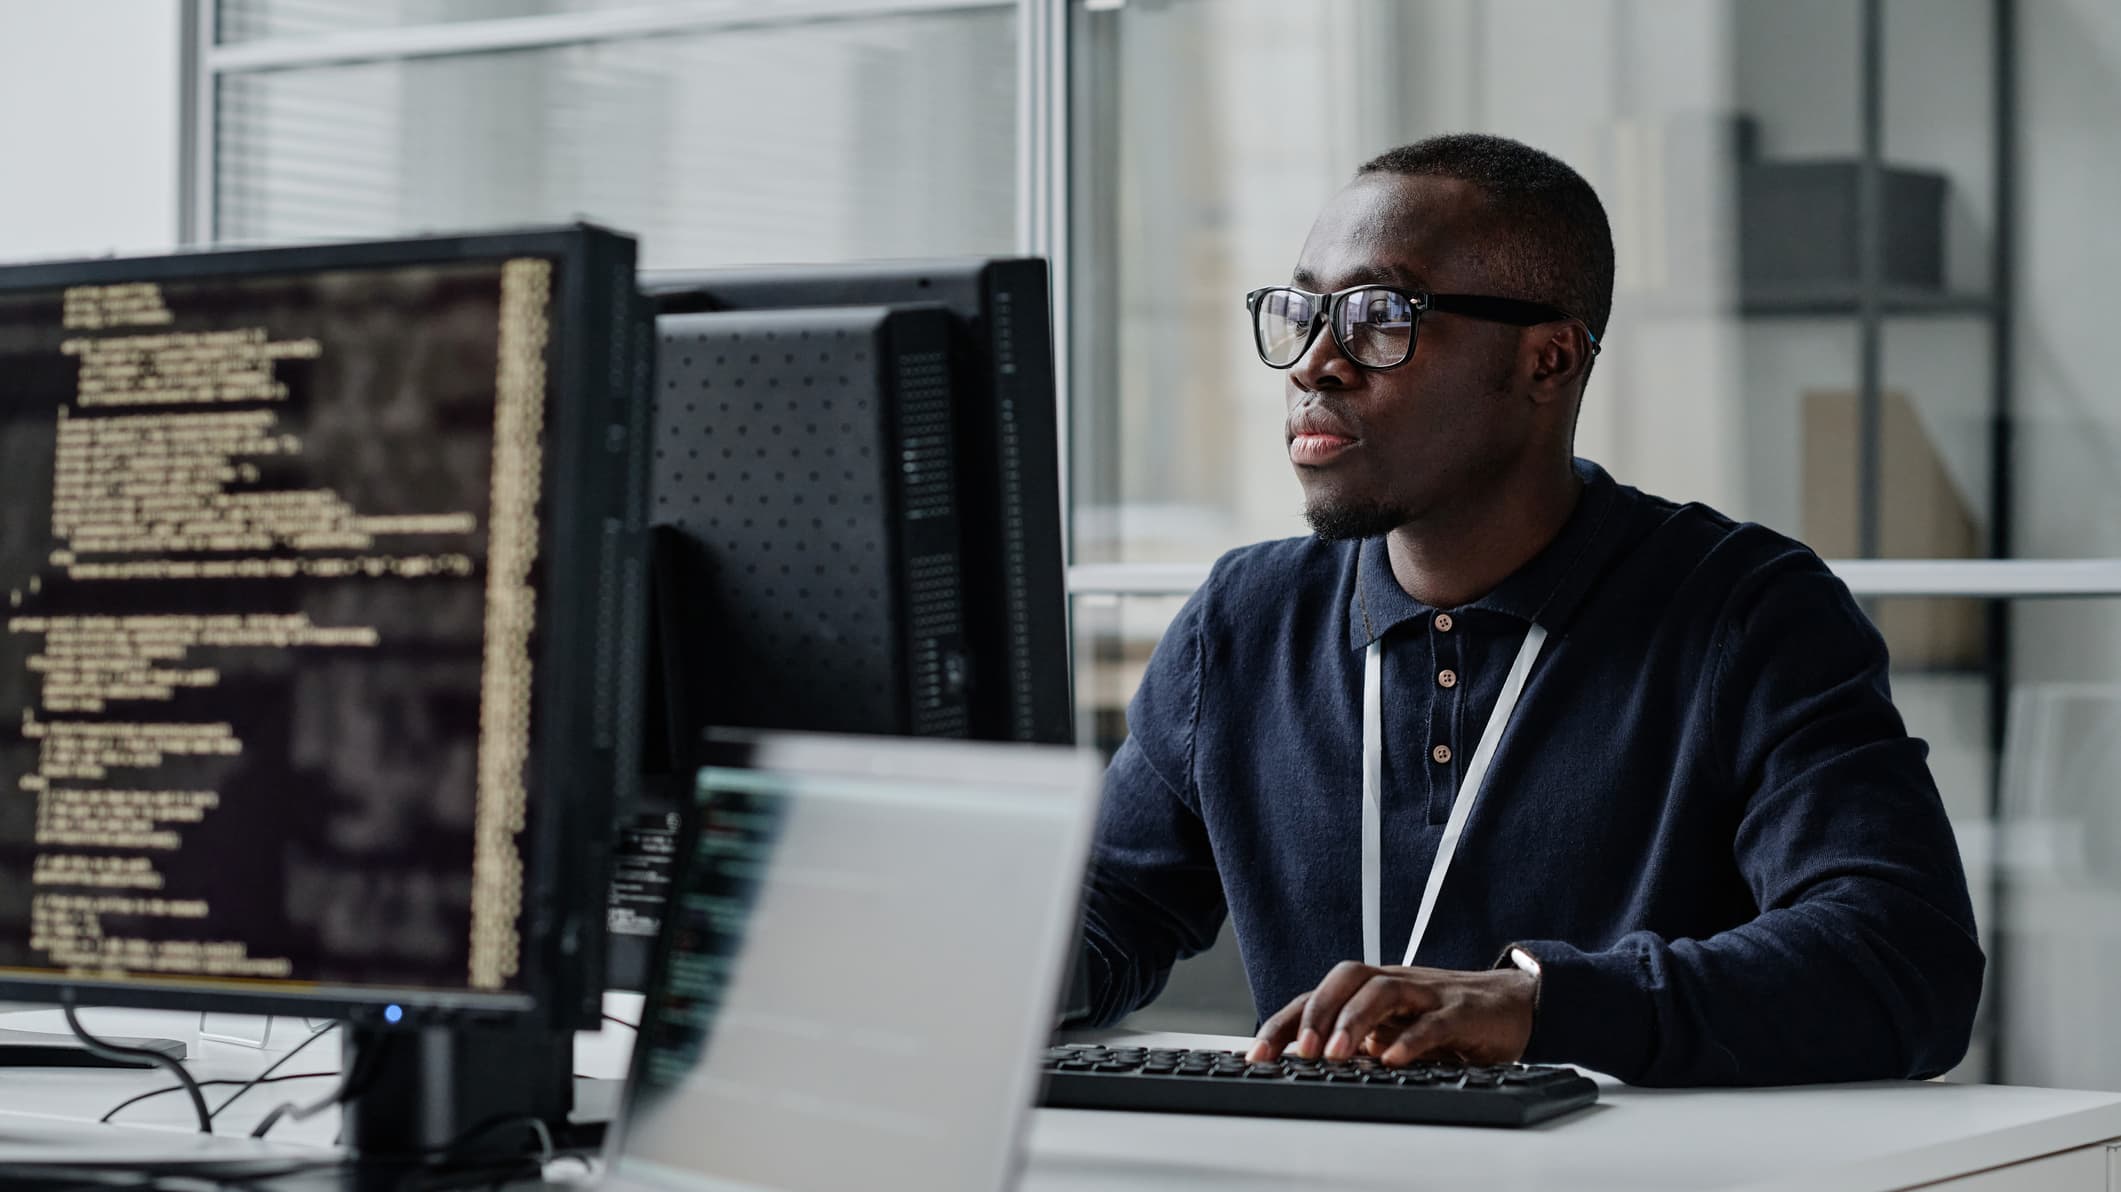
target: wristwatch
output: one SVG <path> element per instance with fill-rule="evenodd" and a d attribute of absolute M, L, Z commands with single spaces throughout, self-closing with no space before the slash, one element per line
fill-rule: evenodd
<path fill-rule="evenodd" d="M 1534 1009 L 1536 1014 L 1539 1006 L 1541 989 L 1543 985 L 1541 964 L 1537 958 L 1520 946 L 1513 945 L 1507 949 L 1506 956 L 1510 963 L 1518 969 L 1531 975 L 1534 979 Z"/>

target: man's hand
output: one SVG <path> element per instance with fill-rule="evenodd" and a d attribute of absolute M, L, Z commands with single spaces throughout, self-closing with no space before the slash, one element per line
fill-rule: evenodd
<path fill-rule="evenodd" d="M 1286 1050 L 1300 1058 L 1348 1059 L 1363 1052 L 1392 1067 L 1431 1058 L 1478 1064 L 1497 1064 L 1518 1061 L 1528 1044 L 1533 1025 L 1537 979 L 1515 968 L 1468 972 L 1397 966 L 1377 967 L 1348 961 L 1338 964 L 1315 989 L 1296 998 L 1262 1024 L 1248 1057 L 1254 1062 L 1272 1062 Z"/>

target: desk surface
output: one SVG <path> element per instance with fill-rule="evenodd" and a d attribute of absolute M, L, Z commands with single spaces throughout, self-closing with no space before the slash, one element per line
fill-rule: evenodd
<path fill-rule="evenodd" d="M 1304 1187 L 1422 1189 L 1440 1188 L 1625 1190 L 1722 1189 L 1863 1192 L 1911 1187 L 2121 1138 L 2121 1094 L 1919 1082 L 1750 1090 L 1648 1090 L 1601 1078 L 1601 1103 L 1587 1111 L 1524 1130 L 1498 1130 L 1048 1110 L 1035 1115 L 1025 1192 L 1149 1189 L 1229 1192 Z M 1145 1045 L 1236 1047 L 1245 1041 L 1218 1036 L 1135 1035 Z"/>
<path fill-rule="evenodd" d="M 1624 1190 L 1717 1189 L 1871 1192 L 1945 1180 L 2121 1138 L 2121 1093 L 1904 1082 L 1790 1089 L 1678 1091 L 1636 1089 L 1601 1078 L 1601 1103 L 1590 1110 L 1523 1131 L 1049 1110 L 1034 1113 L 1022 1192 L 1126 1192 L 1130 1190 L 1242 1192 L 1310 1188 L 1426 1190 L 1443 1188 Z M 132 1093 L 168 1085 L 167 1074 L 110 1070 L 0 1069 L 0 1112 L 89 1121 Z M 197 1014 L 92 1009 L 83 1018 L 97 1032 L 178 1037 L 193 1049 L 189 1067 L 202 1078 L 245 1078 L 281 1056 L 304 1032 L 298 1020 L 281 1019 L 265 1049 L 200 1039 Z M 282 1100 L 309 1100 L 332 1087 L 321 1078 L 261 1087 L 230 1111 L 230 1127 L 240 1132 Z M 622 1071 L 629 1038 L 616 1031 L 578 1039 L 577 1070 L 602 1076 Z M 183 1132 L 192 1116 L 181 1094 L 136 1105 L 120 1122 Z M 337 1124 L 330 1113 L 274 1130 L 274 1139 L 328 1148 Z M 281 1071 L 335 1072 L 339 1053 L 334 1040 L 321 1039 Z M 1146 1043 L 1229 1048 L 1244 1041 L 1214 1036 L 1128 1035 Z M 0 1026 L 63 1030 L 56 1012 L 0 1015 Z"/>

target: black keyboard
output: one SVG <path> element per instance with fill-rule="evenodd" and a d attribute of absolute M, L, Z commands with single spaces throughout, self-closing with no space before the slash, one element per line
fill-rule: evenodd
<path fill-rule="evenodd" d="M 1237 1051 L 1069 1045 L 1050 1048 L 1044 1056 L 1042 1102 L 1046 1107 L 1330 1119 L 1373 1122 L 1522 1127 L 1594 1104 L 1597 1085 L 1572 1068 L 1522 1065 L 1472 1066 L 1426 1063 L 1392 1069 L 1367 1056 L 1347 1061 L 1284 1059 L 1275 1063 L 1251 1064 Z"/>

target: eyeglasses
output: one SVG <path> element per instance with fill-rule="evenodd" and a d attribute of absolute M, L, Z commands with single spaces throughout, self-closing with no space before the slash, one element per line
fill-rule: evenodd
<path fill-rule="evenodd" d="M 1583 323 L 1580 319 L 1550 305 L 1516 299 L 1464 294 L 1435 294 L 1380 285 L 1363 285 L 1323 295 L 1287 286 L 1262 287 L 1246 294 L 1259 358 L 1270 367 L 1284 370 L 1296 364 L 1309 349 L 1322 326 L 1331 325 L 1333 338 L 1349 359 L 1363 369 L 1384 370 L 1403 364 L 1414 352 L 1420 318 L 1427 313 L 1445 313 L 1521 326 L 1560 321 Z M 1593 357 L 1602 349 L 1586 325 Z"/>

